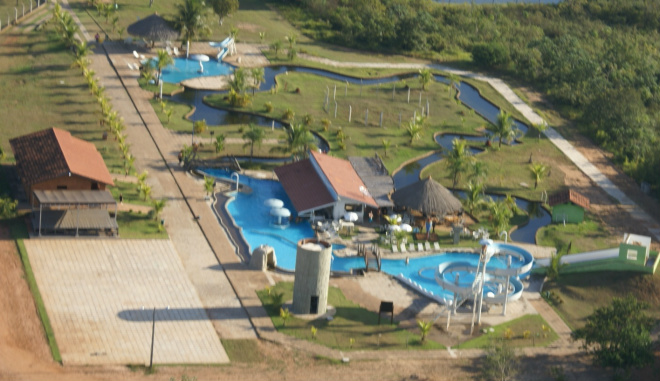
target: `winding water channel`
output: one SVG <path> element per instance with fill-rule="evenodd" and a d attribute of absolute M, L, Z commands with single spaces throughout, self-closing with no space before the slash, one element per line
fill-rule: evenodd
<path fill-rule="evenodd" d="M 242 124 L 252 123 L 258 125 L 278 128 L 282 128 L 283 124 L 278 120 L 266 117 L 230 110 L 222 110 L 211 107 L 202 102 L 205 96 L 225 92 L 191 90 L 187 90 L 167 98 L 172 101 L 190 105 L 195 107 L 195 112 L 188 118 L 193 121 L 205 119 L 209 125 Z M 409 78 L 414 78 L 415 74 L 408 74 L 372 79 L 361 79 L 323 70 L 303 67 L 289 66 L 272 66 L 265 68 L 265 81 L 261 84 L 259 91 L 270 89 L 275 83 L 276 76 L 288 72 L 309 73 L 355 85 L 373 85 L 397 82 Z M 516 199 L 519 208 L 528 212 L 530 219 L 528 223 L 520 227 L 511 234 L 511 238 L 517 242 L 534 243 L 536 231 L 541 227 L 548 225 L 552 221 L 549 213 L 537 202 Z M 495 124 L 500 110 L 497 106 L 481 96 L 477 89 L 467 83 L 461 82 L 456 85 L 460 93 L 459 98 L 462 103 L 490 122 Z M 435 153 L 419 159 L 407 165 L 392 175 L 395 187 L 400 188 L 419 180 L 420 173 L 427 166 L 443 159 L 443 155 L 439 153 Z M 441 134 L 436 137 L 436 142 L 446 151 L 451 151 L 453 139 L 464 139 L 471 142 L 485 144 L 487 136 L 479 136 L 459 134 Z M 529 126 L 515 119 L 515 127 L 525 134 Z M 448 79 L 440 75 L 434 75 L 436 81 L 448 84 Z M 481 153 L 482 149 L 470 147 L 471 154 Z M 503 198 L 501 195 L 488 194 L 495 199 Z"/>

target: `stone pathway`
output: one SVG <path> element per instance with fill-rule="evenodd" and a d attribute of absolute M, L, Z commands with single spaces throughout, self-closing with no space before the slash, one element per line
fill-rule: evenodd
<path fill-rule="evenodd" d="M 229 361 L 193 285 L 185 274 L 179 255 L 169 240 L 77 239 L 41 239 L 24 241 L 54 331 L 64 364 L 88 365 L 93 364 L 149 364 L 152 328 L 153 308 L 157 309 L 154 346 L 154 363 L 225 363 Z"/>

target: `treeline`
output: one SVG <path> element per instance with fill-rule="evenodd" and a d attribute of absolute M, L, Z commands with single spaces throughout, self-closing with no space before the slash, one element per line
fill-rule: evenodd
<path fill-rule="evenodd" d="M 660 0 L 567 0 L 557 4 L 460 5 L 435 3 L 429 0 L 281 0 L 285 15 L 306 34 L 315 39 L 350 47 L 382 52 L 406 52 L 431 58 L 468 56 L 479 67 L 507 72 L 525 80 L 547 95 L 566 117 L 576 121 L 582 132 L 613 153 L 616 160 L 637 182 L 649 182 L 656 197 L 660 197 L 660 128 L 658 122 L 660 113 Z"/>

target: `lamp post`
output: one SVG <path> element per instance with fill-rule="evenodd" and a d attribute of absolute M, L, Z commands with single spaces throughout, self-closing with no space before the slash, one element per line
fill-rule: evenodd
<path fill-rule="evenodd" d="M 152 332 L 151 339 L 150 356 L 149 369 L 153 369 L 153 356 L 154 352 L 155 334 L 156 311 L 156 310 L 155 306 L 153 309 L 152 316 Z M 167 306 L 166 310 L 169 310 L 170 308 L 171 307 Z M 144 306 L 142 306 L 142 310 L 144 310 Z"/>

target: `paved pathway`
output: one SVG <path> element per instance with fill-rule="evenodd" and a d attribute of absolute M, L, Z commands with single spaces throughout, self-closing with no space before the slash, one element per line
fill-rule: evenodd
<path fill-rule="evenodd" d="M 151 308 L 157 308 L 154 347 L 154 363 L 225 363 L 229 361 L 193 285 L 186 275 L 178 254 L 169 240 L 51 239 L 25 240 L 26 249 L 55 333 L 64 364 L 149 364 L 153 313 Z"/>

